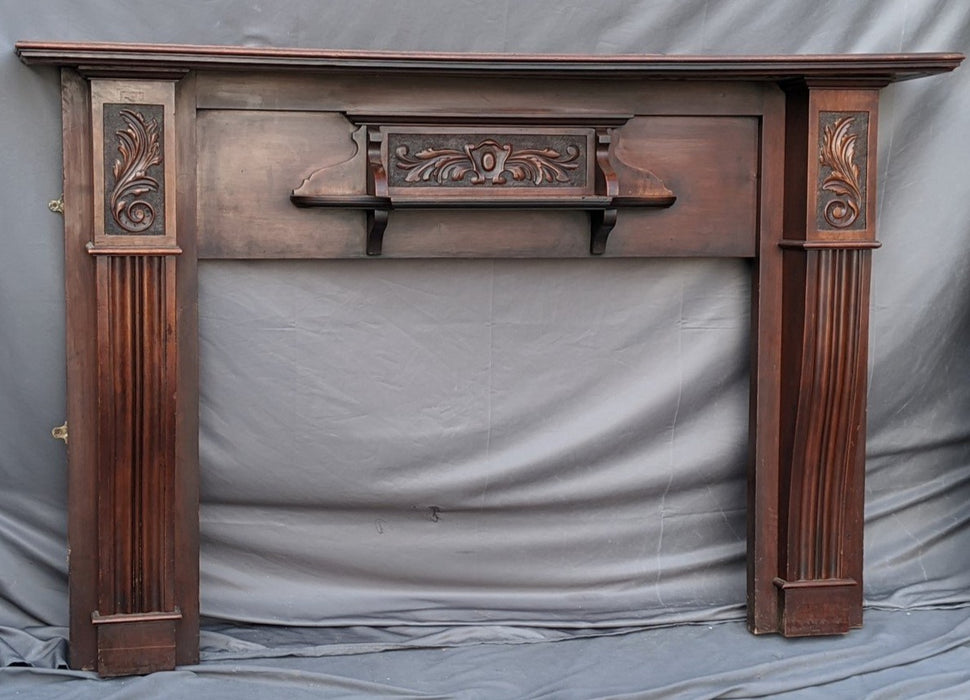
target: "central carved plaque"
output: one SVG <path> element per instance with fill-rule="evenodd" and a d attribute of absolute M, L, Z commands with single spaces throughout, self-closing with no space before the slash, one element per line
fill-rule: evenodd
<path fill-rule="evenodd" d="M 429 127 L 417 128 L 396 127 L 382 129 L 382 152 L 391 193 L 415 194 L 427 188 L 440 192 L 445 188 L 452 195 L 477 193 L 484 189 L 492 190 L 492 196 L 501 194 L 535 196 L 540 190 L 553 190 L 558 194 L 593 194 L 592 158 L 595 130 L 586 128 L 562 129 L 539 128 L 493 129 L 466 128 L 459 131 Z"/>
<path fill-rule="evenodd" d="M 470 185 L 517 187 L 586 187 L 587 134 L 567 135 L 547 135 L 499 134 L 486 138 L 478 134 L 452 134 L 431 138 L 426 135 L 392 133 L 387 136 L 390 165 L 389 182 L 390 186 L 435 185 L 446 187 L 466 187 Z"/>

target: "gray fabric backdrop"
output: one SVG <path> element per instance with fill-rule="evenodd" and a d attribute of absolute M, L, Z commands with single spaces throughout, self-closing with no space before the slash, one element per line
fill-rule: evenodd
<path fill-rule="evenodd" d="M 241 646 L 239 625 L 468 625 L 464 640 L 521 641 L 522 627 L 612 627 L 739 618 L 744 600 L 744 471 L 747 403 L 748 265 L 738 260 L 644 261 L 456 261 L 206 262 L 201 265 L 202 610 L 219 628 L 207 637 L 213 657 Z M 0 142 L 2 149 L 0 300 L 0 662 L 57 665 L 66 624 L 65 457 L 48 430 L 63 420 L 65 392 L 61 220 L 45 207 L 60 191 L 60 119 L 57 71 L 25 68 L 11 52 L 17 39 L 103 40 L 378 49 L 606 53 L 765 53 L 934 51 L 970 49 L 970 6 L 962 2 L 701 2 L 178 2 L 0 2 Z M 970 160 L 970 69 L 891 87 L 882 92 L 880 132 L 879 237 L 886 245 L 874 254 L 867 471 L 866 598 L 871 607 L 918 609 L 966 605 L 970 593 L 970 180 L 964 168 Z M 890 633 L 916 641 L 921 627 L 900 622 Z M 30 687 L 43 674 L 0 674 Z M 272 657 L 265 643 L 250 655 Z"/>

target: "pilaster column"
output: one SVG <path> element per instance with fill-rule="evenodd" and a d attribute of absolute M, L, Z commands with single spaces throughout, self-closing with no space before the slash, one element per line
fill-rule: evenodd
<path fill-rule="evenodd" d="M 785 223 L 783 292 L 781 468 L 779 502 L 779 571 L 775 583 L 779 590 L 778 628 L 786 636 L 842 633 L 862 624 L 862 587 L 866 377 L 871 250 L 879 246 L 875 238 L 876 123 L 879 85 L 845 85 L 819 81 L 789 86 L 787 99 Z"/>
<path fill-rule="evenodd" d="M 90 81 L 94 207 L 92 236 L 86 247 L 96 267 L 97 375 L 96 447 L 97 451 L 97 535 L 96 609 L 87 612 L 95 629 L 97 670 L 103 677 L 175 668 L 177 628 L 183 618 L 176 594 L 174 499 L 177 491 L 176 439 L 178 350 L 176 270 L 180 253 L 176 232 L 176 193 L 175 83 L 168 80 L 120 80 L 95 78 Z"/>

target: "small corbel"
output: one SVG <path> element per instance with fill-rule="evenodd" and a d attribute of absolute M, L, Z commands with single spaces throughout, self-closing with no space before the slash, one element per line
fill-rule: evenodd
<path fill-rule="evenodd" d="M 382 140 L 379 129 L 367 126 L 367 192 L 370 196 L 384 200 L 389 201 L 388 180 L 381 153 Z M 382 252 L 383 237 L 386 229 L 389 217 L 387 209 L 374 208 L 367 211 L 367 226 L 366 255 L 371 256 L 379 256 Z"/>
<path fill-rule="evenodd" d="M 612 129 L 599 127 L 596 131 L 595 159 L 596 163 L 596 191 L 598 195 L 608 197 L 611 202 L 619 195 L 619 184 L 617 175 L 610 162 L 609 155 L 612 136 Z M 605 251 L 608 238 L 617 222 L 617 210 L 614 206 L 600 210 L 590 211 L 590 255 L 602 255 Z"/>

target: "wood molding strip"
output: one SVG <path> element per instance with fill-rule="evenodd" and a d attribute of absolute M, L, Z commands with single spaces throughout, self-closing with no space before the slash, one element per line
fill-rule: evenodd
<path fill-rule="evenodd" d="M 157 45 L 87 42 L 45 42 L 21 41 L 16 44 L 17 53 L 25 63 L 97 68 L 208 69 L 294 69 L 371 70 L 435 73 L 589 77 L 710 79 L 779 81 L 791 78 L 879 79 L 888 82 L 915 78 L 954 70 L 964 57 L 957 53 L 774 56 L 700 56 L 626 55 L 605 57 L 589 55 L 529 55 L 372 52 L 218 46 Z"/>

